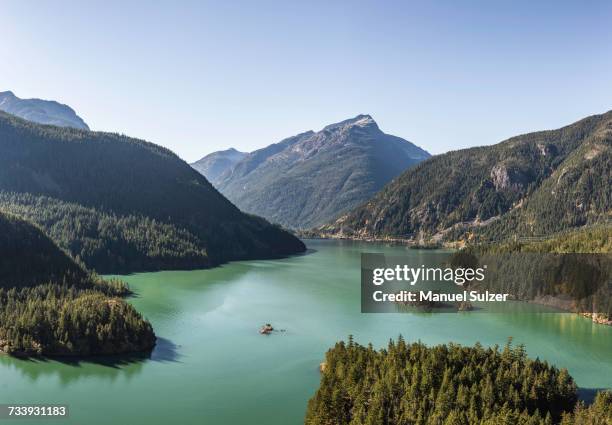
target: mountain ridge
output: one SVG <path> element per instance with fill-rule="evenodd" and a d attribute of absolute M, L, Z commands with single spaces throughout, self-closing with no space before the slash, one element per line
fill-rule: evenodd
<path fill-rule="evenodd" d="M 82 118 L 76 114 L 75 110 L 69 106 L 53 100 L 45 100 L 36 98 L 26 99 L 22 99 L 18 97 L 11 91 L 0 92 L 0 110 L 30 121 L 46 125 L 54 125 L 62 127 L 70 127 L 85 130 L 89 130 L 88 126 Z"/>
<path fill-rule="evenodd" d="M 401 138 L 383 133 L 371 116 L 363 114 L 340 122 L 328 125 L 316 132 L 311 130 L 283 139 L 279 142 L 252 152 L 216 179 L 216 187 L 234 203 L 245 211 L 263 216 L 269 220 L 291 228 L 307 228 L 330 219 L 366 200 L 386 183 L 409 167 L 430 156 L 426 151 Z"/>
<path fill-rule="evenodd" d="M 611 181 L 612 110 L 603 114 L 591 116 L 559 129 L 542 131 L 515 136 L 497 144 L 458 150 L 435 156 L 410 169 L 386 186 L 373 198 L 345 215 L 308 233 L 323 236 L 374 239 L 411 239 L 421 242 L 425 240 L 463 239 L 476 236 L 488 239 L 506 238 L 513 235 L 536 236 L 609 219 L 612 202 L 611 190 L 607 182 Z M 572 197 L 583 202 L 577 202 L 572 206 Z"/>
<path fill-rule="evenodd" d="M 244 158 L 248 153 L 239 151 L 234 148 L 230 148 L 226 150 L 213 152 L 207 155 L 196 162 L 189 164 L 195 169 L 203 175 L 215 186 L 217 183 L 220 176 L 224 174 L 227 170 L 232 168 L 235 164 Z"/>
<path fill-rule="evenodd" d="M 170 150 L 148 142 L 116 134 L 40 125 L 0 112 L 0 190 L 6 193 L 29 194 L 34 197 L 49 197 L 59 201 L 61 214 L 52 219 L 35 206 L 40 204 L 38 200 L 5 205 L 16 210 L 27 208 L 29 217 L 49 231 L 61 222 L 61 217 L 76 214 L 71 202 L 85 207 L 77 212 L 95 223 L 102 217 L 110 216 L 111 222 L 141 220 L 153 220 L 163 225 L 159 238 L 178 238 L 179 243 L 170 244 L 179 247 L 184 233 L 189 239 L 186 243 L 190 246 L 196 243 L 195 249 L 207 253 L 196 263 L 189 262 L 190 267 L 208 267 L 232 260 L 276 257 L 301 252 L 305 249 L 304 244 L 292 235 L 258 217 L 246 215 L 225 198 L 202 176 Z M 118 251 L 112 248 L 113 260 L 103 272 L 126 271 Z M 87 240 L 98 240 L 103 229 L 92 226 L 90 235 L 81 235 Z M 79 250 L 74 238 L 64 242 L 74 250 Z M 72 229 L 65 229 L 65 234 L 72 235 Z M 7 203 L 14 197 L 3 197 Z M 85 264 L 97 270 L 96 264 Z M 186 264 L 178 261 L 177 266 Z"/>

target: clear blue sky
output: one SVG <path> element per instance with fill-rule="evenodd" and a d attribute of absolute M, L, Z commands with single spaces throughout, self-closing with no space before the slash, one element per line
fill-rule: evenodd
<path fill-rule="evenodd" d="M 2 1 L 0 32 L 0 90 L 13 90 L 18 96 L 54 99 L 72 105 L 93 129 L 120 132 L 167 146 L 190 162 L 212 151 L 232 147 L 251 151 L 307 129 L 314 129 L 362 113 L 370 113 L 385 131 L 408 139 L 434 153 L 476 145 L 491 144 L 516 134 L 565 125 L 585 116 L 612 109 L 612 2 L 465 1 L 416 2 L 256 1 L 138 2 L 26 1 Z"/>

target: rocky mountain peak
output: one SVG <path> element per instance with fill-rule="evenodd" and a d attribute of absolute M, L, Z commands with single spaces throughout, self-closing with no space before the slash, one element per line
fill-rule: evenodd
<path fill-rule="evenodd" d="M 370 115 L 360 114 L 353 118 L 348 119 L 337 123 L 326 126 L 322 131 L 327 132 L 341 130 L 347 130 L 356 127 L 361 128 L 365 128 L 369 127 L 379 131 L 378 125 Z"/>
<path fill-rule="evenodd" d="M 383 133 L 371 116 L 363 114 L 337 123 L 331 124 L 316 132 L 310 131 L 291 137 L 253 152 L 212 181 L 218 189 L 243 211 L 263 216 L 271 221 L 293 228 L 309 228 L 323 223 L 363 203 L 385 184 L 413 165 L 429 157 L 428 153 L 404 139 Z M 200 172 L 209 172 L 194 165 Z"/>

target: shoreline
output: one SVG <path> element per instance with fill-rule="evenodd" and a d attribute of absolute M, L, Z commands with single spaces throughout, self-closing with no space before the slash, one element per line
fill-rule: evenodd
<path fill-rule="evenodd" d="M 418 242 L 413 239 L 388 237 L 381 238 L 373 237 L 338 236 L 328 235 L 324 236 L 299 233 L 295 233 L 299 238 L 307 240 L 329 240 L 350 241 L 374 243 L 387 243 L 397 245 L 403 245 L 411 247 L 415 249 L 456 249 L 462 243 L 458 242 L 448 242 L 432 244 L 423 244 Z"/>

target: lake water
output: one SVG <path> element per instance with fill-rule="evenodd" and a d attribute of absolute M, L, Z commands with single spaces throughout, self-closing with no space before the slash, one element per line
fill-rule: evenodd
<path fill-rule="evenodd" d="M 317 388 L 319 380 L 318 366 L 328 348 L 351 333 L 359 343 L 381 346 L 401 333 L 408 341 L 421 340 L 428 344 L 454 342 L 465 344 L 503 345 L 511 335 L 516 343 L 525 343 L 528 353 L 569 369 L 579 386 L 587 389 L 612 388 L 612 327 L 593 324 L 588 320 L 573 314 L 360 314 L 360 255 L 361 251 L 424 255 L 418 251 L 402 247 L 348 242 L 307 240 L 310 253 L 282 260 L 236 262 L 211 270 L 136 274 L 124 277 L 138 295 L 130 300 L 152 323 L 160 340 L 150 358 L 71 362 L 19 360 L 0 355 L 0 403 L 48 403 L 69 405 L 70 420 L 36 421 L 31 424 L 51 423 L 136 425 L 140 424 L 297 425 L 302 423 L 307 401 Z M 266 322 L 286 331 L 266 336 L 258 334 L 259 327 Z M 2 423 L 27 424 L 25 420 Z"/>

